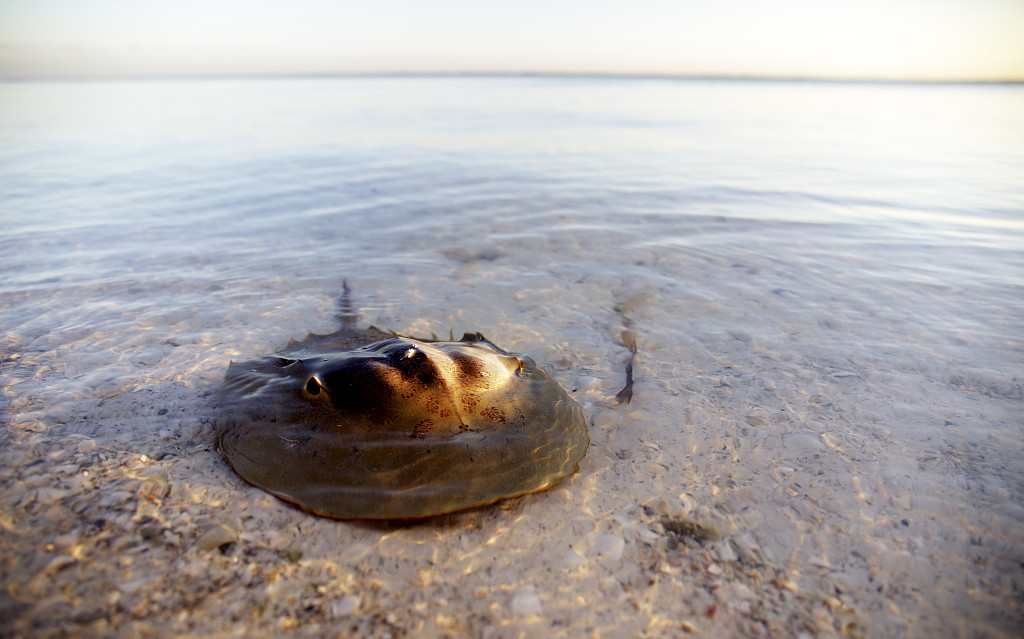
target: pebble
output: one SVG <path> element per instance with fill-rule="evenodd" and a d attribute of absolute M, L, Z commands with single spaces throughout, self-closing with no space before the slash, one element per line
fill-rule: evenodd
<path fill-rule="evenodd" d="M 588 393 L 598 391 L 602 381 L 598 378 L 590 376 L 579 376 L 575 382 L 575 390 L 579 393 Z"/>
<path fill-rule="evenodd" d="M 783 443 L 790 456 L 794 458 L 799 458 L 803 456 L 808 456 L 823 450 L 824 444 L 818 435 L 806 433 L 793 433 L 784 435 L 783 439 Z"/>
<path fill-rule="evenodd" d="M 354 595 L 346 595 L 332 604 L 331 609 L 332 616 L 337 617 L 341 617 L 349 615 L 355 612 L 359 607 L 361 603 L 361 597 Z"/>
<path fill-rule="evenodd" d="M 687 493 L 677 495 L 681 509 L 680 514 L 687 515 L 693 511 L 696 505 L 693 496 Z"/>
<path fill-rule="evenodd" d="M 658 515 L 663 517 L 672 516 L 676 512 L 673 508 L 665 498 L 657 498 L 646 505 Z"/>
<path fill-rule="evenodd" d="M 540 614 L 542 611 L 542 605 L 540 599 L 533 591 L 533 586 L 527 586 L 520 589 L 519 593 L 514 596 L 510 604 L 510 609 L 512 613 L 518 616 L 527 616 L 535 614 Z"/>
<path fill-rule="evenodd" d="M 96 449 L 97 445 L 95 440 L 86 438 L 78 442 L 76 449 L 77 452 L 82 453 L 90 452 Z"/>
<path fill-rule="evenodd" d="M 621 425 L 623 418 L 623 413 L 607 410 L 595 415 L 592 420 L 592 423 L 595 428 L 602 429 L 614 429 Z"/>
<path fill-rule="evenodd" d="M 593 540 L 592 545 L 600 557 L 613 561 L 618 561 L 622 556 L 625 544 L 624 540 L 621 536 L 609 534 L 598 534 Z"/>
<path fill-rule="evenodd" d="M 577 566 L 586 562 L 586 558 L 584 556 L 574 549 L 570 548 L 566 552 L 564 556 L 566 563 L 570 566 Z"/>
<path fill-rule="evenodd" d="M 728 587 L 729 594 L 733 599 L 748 602 L 756 601 L 758 597 L 747 585 L 741 582 L 734 582 Z"/>
<path fill-rule="evenodd" d="M 212 550 L 220 547 L 226 544 L 237 541 L 237 532 L 232 528 L 225 524 L 217 524 L 207 530 L 196 540 L 195 544 L 196 550 L 205 551 Z"/>
<path fill-rule="evenodd" d="M 728 563 L 736 561 L 738 557 L 729 542 L 723 541 L 724 542 L 717 543 L 715 547 L 720 561 Z"/>

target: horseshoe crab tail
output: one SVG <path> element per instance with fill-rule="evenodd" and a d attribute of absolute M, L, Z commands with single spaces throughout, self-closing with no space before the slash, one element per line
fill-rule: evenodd
<path fill-rule="evenodd" d="M 351 299 L 351 289 L 347 283 L 347 279 L 343 279 L 342 286 L 342 293 L 338 303 L 338 311 L 335 317 L 340 324 L 342 329 L 347 329 L 354 330 L 360 315 L 356 312 Z"/>

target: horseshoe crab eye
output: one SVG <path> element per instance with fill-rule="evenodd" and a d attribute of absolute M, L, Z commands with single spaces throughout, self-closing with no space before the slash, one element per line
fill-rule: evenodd
<path fill-rule="evenodd" d="M 525 365 L 524 361 L 518 357 L 514 357 L 515 362 L 517 367 L 515 371 L 515 375 L 522 375 Z"/>
<path fill-rule="evenodd" d="M 309 395 L 314 396 L 319 395 L 321 391 L 322 387 L 319 381 L 314 377 L 310 377 L 307 382 L 305 386 L 305 390 Z"/>
<path fill-rule="evenodd" d="M 414 348 L 410 348 L 404 352 L 403 358 L 410 359 L 416 356 L 417 352 L 418 351 Z"/>

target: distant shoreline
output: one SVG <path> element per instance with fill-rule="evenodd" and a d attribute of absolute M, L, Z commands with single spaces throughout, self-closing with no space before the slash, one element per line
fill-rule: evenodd
<path fill-rule="evenodd" d="M 973 85 L 1000 86 L 1024 84 L 1024 79 L 934 79 L 896 78 L 851 78 L 820 76 L 780 76 L 752 75 L 607 73 L 511 72 L 436 72 L 395 71 L 385 72 L 235 73 L 122 75 L 72 75 L 0 76 L 0 83 L 88 82 L 165 81 L 219 81 L 349 79 L 396 78 L 514 78 L 544 78 L 574 80 L 604 80 L 742 82 L 832 84 L 931 85 Z"/>

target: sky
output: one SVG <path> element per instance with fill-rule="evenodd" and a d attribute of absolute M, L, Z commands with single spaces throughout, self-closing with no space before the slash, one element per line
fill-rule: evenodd
<path fill-rule="evenodd" d="M 0 78 L 57 77 L 415 72 L 488 73 L 572 73 L 698 75 L 939 80 L 1024 80 L 1024 0 L 515 0 L 119 0 L 0 0 Z"/>

